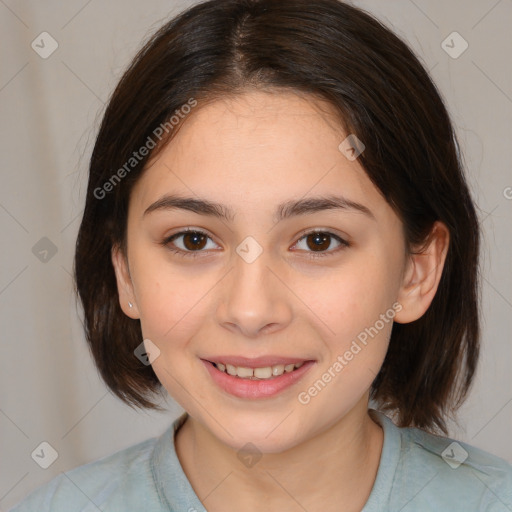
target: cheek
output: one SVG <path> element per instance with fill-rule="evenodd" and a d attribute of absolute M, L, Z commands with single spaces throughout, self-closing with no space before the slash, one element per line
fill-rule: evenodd
<path fill-rule="evenodd" d="M 388 282 L 378 265 L 373 267 L 369 265 L 347 267 L 326 281 L 323 294 L 316 292 L 314 298 L 315 307 L 321 312 L 318 316 L 327 321 L 329 329 L 324 339 L 325 349 L 324 354 L 314 375 L 302 385 L 297 398 L 298 403 L 312 416 L 324 417 L 326 421 L 334 421 L 348 412 L 368 390 L 379 371 L 386 355 L 395 312 L 393 308 L 393 294 L 389 290 Z"/>
<path fill-rule="evenodd" d="M 193 270 L 192 266 L 188 268 L 171 264 L 164 255 L 156 255 L 159 257 L 142 257 L 135 260 L 132 273 L 141 319 L 141 325 L 143 336 L 150 339 L 156 343 L 162 351 L 177 349 L 191 337 L 194 331 L 204 322 L 204 317 L 208 314 L 205 310 L 208 306 L 207 294 L 215 283 L 214 277 L 208 273 L 199 273 Z"/>
<path fill-rule="evenodd" d="M 143 337 L 152 341 L 160 349 L 160 354 L 152 363 L 153 370 L 164 387 L 177 403 L 185 409 L 190 409 L 190 393 L 184 389 L 190 387 L 190 377 L 198 372 L 199 360 L 191 355 L 194 351 L 192 347 L 195 336 L 211 316 L 208 301 L 208 292 L 215 284 L 213 278 L 205 274 L 201 276 L 194 272 L 175 268 L 167 262 L 157 261 L 155 258 L 152 262 L 140 260 L 142 265 L 134 266 L 134 281 L 138 283 L 136 291 Z M 203 397 L 199 389 L 195 395 L 200 401 Z"/>
<path fill-rule="evenodd" d="M 342 347 L 366 328 L 372 326 L 393 304 L 397 293 L 396 272 L 381 259 L 367 254 L 359 253 L 353 257 L 348 258 L 336 269 L 303 283 L 299 290 L 300 296 L 308 297 L 307 304 L 316 315 L 327 327 L 326 331 L 334 344 Z"/>
<path fill-rule="evenodd" d="M 397 269 L 390 266 L 385 259 L 374 256 L 378 251 L 368 251 L 349 259 L 334 272 L 317 282 L 318 286 L 303 290 L 311 299 L 311 308 L 328 328 L 321 329 L 325 334 L 324 341 L 326 349 L 318 371 L 321 379 L 324 374 L 327 385 L 339 398 L 347 392 L 346 399 L 355 398 L 367 390 L 378 373 L 386 354 L 396 310 L 392 307 L 395 301 L 397 286 Z M 322 401 L 332 396 L 328 390 Z M 323 389 L 320 382 L 319 387 Z"/>

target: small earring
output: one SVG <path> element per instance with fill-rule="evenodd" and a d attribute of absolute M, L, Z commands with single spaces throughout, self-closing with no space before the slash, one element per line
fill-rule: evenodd
<path fill-rule="evenodd" d="M 132 308 L 133 306 L 134 305 L 130 302 L 128 302 L 129 307 Z"/>

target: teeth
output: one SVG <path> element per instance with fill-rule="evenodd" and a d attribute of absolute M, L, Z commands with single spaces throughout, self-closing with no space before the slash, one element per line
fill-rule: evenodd
<path fill-rule="evenodd" d="M 277 376 L 281 375 L 284 371 L 285 366 L 283 365 L 274 365 L 276 366 L 272 366 L 272 374 L 273 376 Z"/>
<path fill-rule="evenodd" d="M 228 364 L 226 364 L 226 370 L 229 375 L 236 376 L 237 374 L 237 370 L 235 366 Z"/>
<path fill-rule="evenodd" d="M 230 364 L 214 363 L 218 370 L 222 371 L 230 375 L 253 380 L 264 379 L 268 379 L 279 376 L 286 372 L 287 373 L 291 372 L 295 369 L 299 368 L 305 363 L 302 362 L 294 364 L 282 365 L 282 364 L 271 366 L 256 368 L 239 367 Z"/>
<path fill-rule="evenodd" d="M 235 367 L 236 369 L 236 375 L 239 377 L 244 378 L 248 378 L 253 376 L 253 370 L 249 368 L 239 367 Z"/>
<path fill-rule="evenodd" d="M 253 373 L 255 378 L 256 377 L 262 379 L 267 379 L 273 376 L 273 371 L 272 367 L 265 367 L 261 368 L 256 368 L 250 373 Z M 238 375 L 241 376 L 238 370 Z"/>

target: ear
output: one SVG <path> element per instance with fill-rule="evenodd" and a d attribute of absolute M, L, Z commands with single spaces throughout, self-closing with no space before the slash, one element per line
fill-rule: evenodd
<path fill-rule="evenodd" d="M 113 246 L 111 252 L 112 262 L 116 276 L 117 286 L 120 304 L 121 308 L 126 315 L 132 319 L 136 319 L 140 318 L 140 315 L 135 297 L 127 260 L 119 247 L 120 246 Z M 128 306 L 131 302 L 132 307 Z"/>
<path fill-rule="evenodd" d="M 433 226 L 426 243 L 419 251 L 410 255 L 407 267 L 404 273 L 403 282 L 396 300 L 402 305 L 402 309 L 396 313 L 394 320 L 399 323 L 408 323 L 419 319 L 428 309 L 436 293 L 441 277 L 449 246 L 450 235 L 448 229 L 444 223 L 436 221 Z"/>

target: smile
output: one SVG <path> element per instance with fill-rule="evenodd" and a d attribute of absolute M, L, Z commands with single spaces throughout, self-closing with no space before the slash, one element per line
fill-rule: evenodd
<path fill-rule="evenodd" d="M 277 365 L 254 368 L 250 368 L 241 366 L 236 366 L 229 364 L 217 363 L 213 363 L 217 369 L 230 375 L 245 379 L 260 380 L 271 379 L 279 376 L 285 373 L 289 373 L 301 367 L 305 362 L 301 362 L 299 363 L 285 365 L 281 364 Z"/>
<path fill-rule="evenodd" d="M 241 366 L 237 366 L 227 363 L 214 363 L 208 360 L 201 359 L 211 379 L 217 388 L 224 392 L 236 397 L 246 399 L 261 399 L 273 397 L 289 389 L 303 377 L 317 362 L 312 360 L 283 364 L 277 364 L 270 366 L 260 366 L 252 368 Z"/>

